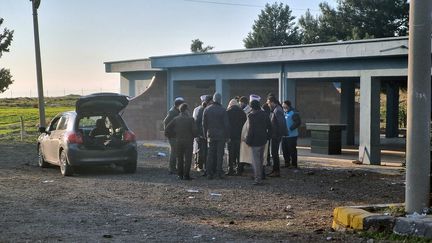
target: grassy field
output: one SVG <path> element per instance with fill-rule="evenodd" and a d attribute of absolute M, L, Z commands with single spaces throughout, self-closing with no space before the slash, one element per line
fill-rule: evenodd
<path fill-rule="evenodd" d="M 27 141 L 34 141 L 38 135 L 39 118 L 38 101 L 36 98 L 11 98 L 7 99 L 0 99 L 0 140 L 7 141 L 16 141 L 21 140 L 21 117 L 23 118 L 26 135 L 24 139 Z M 45 112 L 47 124 L 54 116 L 61 112 L 72 110 L 75 110 L 75 103 L 79 96 L 67 96 L 63 97 L 45 98 Z"/>

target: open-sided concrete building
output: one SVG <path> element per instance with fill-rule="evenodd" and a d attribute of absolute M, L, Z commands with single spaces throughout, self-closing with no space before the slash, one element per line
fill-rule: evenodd
<path fill-rule="evenodd" d="M 380 164 L 380 94 L 381 86 L 385 87 L 387 95 L 387 118 L 386 130 L 387 136 L 398 136 L 398 121 L 399 89 L 400 85 L 406 85 L 408 57 L 408 37 L 367 40 L 251 49 L 152 57 L 148 59 L 105 62 L 106 72 L 119 72 L 121 77 L 121 93 L 134 97 L 124 114 L 125 118 L 129 125 L 137 134 L 139 139 L 163 139 L 161 131 L 162 121 L 174 98 L 182 95 L 191 106 L 197 105 L 201 94 L 213 94 L 216 90 L 222 94 L 224 105 L 233 97 L 239 95 L 259 94 L 264 98 L 268 92 L 278 94 L 281 100 L 290 99 L 302 113 L 302 122 L 344 123 L 348 125 L 343 138 L 345 144 L 354 144 L 358 136 L 359 156 L 363 163 Z M 360 93 L 359 101 L 355 98 L 358 89 Z"/>

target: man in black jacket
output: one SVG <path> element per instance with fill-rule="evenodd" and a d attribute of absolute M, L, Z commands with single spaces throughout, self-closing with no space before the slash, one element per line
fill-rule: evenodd
<path fill-rule="evenodd" d="M 195 139 L 195 146 L 194 150 L 195 156 L 195 165 L 198 171 L 204 170 L 206 158 L 207 156 L 207 142 L 204 138 L 202 125 L 202 121 L 204 109 L 205 109 L 212 99 L 212 96 L 208 95 L 202 95 L 200 98 L 202 102 L 200 106 L 196 107 L 193 112 L 193 117 L 197 126 L 198 130 L 198 135 Z"/>
<path fill-rule="evenodd" d="M 254 185 L 258 185 L 262 183 L 261 182 L 263 172 L 264 150 L 269 137 L 271 137 L 272 131 L 272 127 L 271 122 L 269 116 L 265 112 L 261 110 L 260 104 L 257 100 L 253 100 L 250 104 L 251 104 L 252 112 L 248 114 L 248 130 L 246 136 L 246 144 L 252 148 L 252 164 L 254 171 Z"/>
<path fill-rule="evenodd" d="M 269 96 L 267 99 L 267 103 L 272 111 L 271 116 L 272 133 L 271 146 L 271 152 L 273 160 L 273 171 L 268 175 L 271 177 L 280 177 L 280 167 L 279 152 L 279 148 L 281 141 L 282 137 L 287 135 L 287 130 L 286 123 L 283 110 L 281 106 L 279 101 L 277 100 L 275 96 Z"/>
<path fill-rule="evenodd" d="M 240 173 L 239 168 L 240 146 L 241 134 L 243 126 L 246 120 L 246 115 L 244 111 L 240 107 L 238 103 L 234 98 L 229 103 L 227 110 L 228 117 L 230 126 L 230 139 L 228 143 L 229 161 L 229 169 L 227 175 L 232 175 Z"/>
<path fill-rule="evenodd" d="M 225 109 L 221 105 L 221 96 L 218 92 L 213 95 L 213 104 L 204 109 L 203 118 L 203 134 L 208 142 L 208 152 L 206 166 L 206 172 L 209 179 L 213 179 L 214 175 L 216 175 L 220 178 L 223 178 L 224 172 L 222 168 L 225 142 L 228 137 L 229 131 L 229 123 L 227 113 Z"/>
<path fill-rule="evenodd" d="M 197 127 L 194 120 L 190 115 L 188 111 L 188 107 L 186 103 L 184 103 L 179 106 L 180 115 L 176 117 L 167 125 L 166 130 L 167 133 L 176 133 L 176 146 L 177 168 L 178 178 L 182 180 L 190 180 L 190 170 L 192 159 L 192 154 L 193 140 L 198 134 Z"/>
<path fill-rule="evenodd" d="M 165 135 L 168 139 L 170 146 L 169 168 L 169 173 L 171 174 L 175 174 L 176 172 L 176 134 L 174 133 L 167 133 L 166 130 L 167 125 L 177 116 L 180 114 L 179 107 L 183 102 L 184 104 L 184 99 L 181 97 L 177 97 L 174 101 L 174 105 L 168 112 L 163 122 L 164 124 Z"/>

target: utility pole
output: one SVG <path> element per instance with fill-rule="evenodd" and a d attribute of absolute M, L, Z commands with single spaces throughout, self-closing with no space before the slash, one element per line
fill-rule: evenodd
<path fill-rule="evenodd" d="M 431 19 L 432 1 L 426 0 L 410 0 L 409 27 L 409 44 L 408 67 L 408 97 L 406 158 L 406 178 L 405 211 L 408 213 L 420 213 L 429 206 L 430 175 L 430 125 L 431 103 Z"/>
<path fill-rule="evenodd" d="M 33 18 L 34 31 L 35 49 L 36 63 L 37 83 L 38 91 L 39 122 L 39 127 L 46 127 L 45 118 L 45 110 L 44 95 L 43 90 L 42 71 L 41 62 L 40 47 L 39 38 L 38 21 L 38 17 L 37 10 L 40 4 L 40 0 L 29 0 L 32 2 Z"/>

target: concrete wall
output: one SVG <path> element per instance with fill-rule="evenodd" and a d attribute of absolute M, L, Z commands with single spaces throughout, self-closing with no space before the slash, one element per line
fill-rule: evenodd
<path fill-rule="evenodd" d="M 137 140 L 143 140 L 164 139 L 162 122 L 166 115 L 167 88 L 166 83 L 166 76 L 165 72 L 156 72 L 148 88 L 141 94 L 132 99 L 124 111 L 123 116 L 129 128 L 133 130 L 137 136 Z"/>
<path fill-rule="evenodd" d="M 139 95 L 145 91 L 149 86 L 151 81 L 155 74 L 155 72 L 143 71 L 138 71 L 134 72 L 125 72 L 121 73 L 120 89 L 120 93 L 126 95 L 133 97 Z"/>

